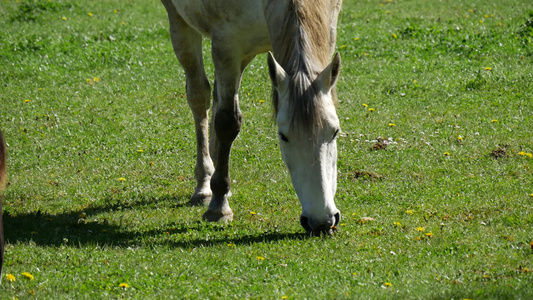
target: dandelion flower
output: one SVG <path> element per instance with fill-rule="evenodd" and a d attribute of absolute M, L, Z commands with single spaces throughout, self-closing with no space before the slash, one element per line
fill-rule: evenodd
<path fill-rule="evenodd" d="M 25 272 L 21 273 L 21 275 L 30 280 L 34 280 L 34 276 L 30 273 L 28 272 Z"/>
<path fill-rule="evenodd" d="M 89 11 L 88 16 L 92 17 L 90 16 L 92 16 L 94 15 L 90 12 Z"/>
<path fill-rule="evenodd" d="M 527 153 L 522 151 L 518 153 L 518 155 L 523 156 L 527 155 L 525 154 Z"/>
<path fill-rule="evenodd" d="M 256 260 L 265 260 L 265 258 L 260 256 L 255 257 L 258 259 Z"/>
<path fill-rule="evenodd" d="M 340 46 L 340 48 L 344 48 L 348 47 L 344 44 Z"/>
<path fill-rule="evenodd" d="M 280 298 L 282 299 L 288 299 L 288 296 L 285 295 Z"/>
<path fill-rule="evenodd" d="M 457 139 L 460 141 L 464 140 L 463 139 L 463 138 L 460 134 Z"/>
<path fill-rule="evenodd" d="M 353 41 L 356 41 L 360 39 L 357 37 L 353 39 L 355 40 Z"/>
<path fill-rule="evenodd" d="M 393 38 L 397 39 L 397 36 L 394 32 L 392 35 Z"/>
<path fill-rule="evenodd" d="M 529 195 L 531 196 L 529 197 L 533 197 L 533 193 Z"/>
<path fill-rule="evenodd" d="M 8 274 L 10 273 L 6 274 L 5 278 L 6 276 L 6 278 L 9 282 L 13 282 L 17 280 L 16 279 L 14 275 L 12 274 Z"/>
<path fill-rule="evenodd" d="M 388 124 L 390 127 L 394 127 L 396 125 L 394 123 L 390 123 Z"/>
<path fill-rule="evenodd" d="M 393 224 L 397 226 L 401 226 L 403 225 L 399 222 L 395 221 Z"/>
<path fill-rule="evenodd" d="M 432 237 L 433 235 L 433 233 L 429 232 L 425 234 L 427 237 Z"/>
<path fill-rule="evenodd" d="M 143 149 L 139 149 L 138 152 L 142 152 L 141 153 L 145 151 Z"/>
<path fill-rule="evenodd" d="M 257 213 L 253 211 L 248 212 L 251 214 L 249 215 L 256 215 Z"/>
<path fill-rule="evenodd" d="M 118 181 L 126 181 L 126 179 L 122 177 L 118 178 Z"/>
<path fill-rule="evenodd" d="M 369 108 L 368 110 L 369 112 L 373 112 L 376 110 L 373 108 Z"/>
<path fill-rule="evenodd" d="M 490 121 L 493 123 L 495 123 L 499 121 L 495 119 L 494 119 Z"/>
<path fill-rule="evenodd" d="M 390 11 L 386 11 L 385 13 L 388 14 L 390 14 Z"/>
<path fill-rule="evenodd" d="M 412 214 L 415 212 L 412 210 L 407 210 L 406 213 L 408 214 Z"/>
<path fill-rule="evenodd" d="M 66 21 L 67 19 L 64 15 L 62 18 L 63 21 Z"/>
<path fill-rule="evenodd" d="M 418 227 L 414 230 L 420 232 L 421 232 L 425 230 L 424 227 Z"/>
<path fill-rule="evenodd" d="M 230 243 L 229 244 L 228 242 L 227 247 L 233 247 L 234 245 Z"/>
<path fill-rule="evenodd" d="M 31 100 L 28 99 L 24 100 L 24 103 L 29 103 L 30 101 Z"/>
<path fill-rule="evenodd" d="M 533 154 L 531 153 L 526 153 L 525 155 L 530 158 L 533 158 Z"/>
<path fill-rule="evenodd" d="M 446 156 L 450 156 L 450 153 L 448 152 L 444 152 L 444 154 L 442 155 Z"/>
<path fill-rule="evenodd" d="M 490 67 L 485 67 L 484 69 L 488 71 L 491 71 L 493 69 Z"/>
<path fill-rule="evenodd" d="M 259 100 L 259 103 L 265 103 L 265 101 L 263 100 Z"/>
<path fill-rule="evenodd" d="M 117 9 L 113 9 L 115 10 L 112 12 L 117 13 L 118 13 L 118 10 Z"/>
<path fill-rule="evenodd" d="M 392 287 L 392 284 L 389 282 L 385 282 L 384 285 L 386 287 Z"/>
<path fill-rule="evenodd" d="M 125 289 L 130 288 L 130 285 L 126 283 L 120 283 L 119 286 L 120 288 L 124 288 Z"/>
<path fill-rule="evenodd" d="M 96 83 L 97 82 L 100 80 L 98 77 L 94 77 L 93 79 Z"/>
<path fill-rule="evenodd" d="M 367 106 L 368 108 L 368 105 L 364 103 L 361 105 L 366 108 Z"/>

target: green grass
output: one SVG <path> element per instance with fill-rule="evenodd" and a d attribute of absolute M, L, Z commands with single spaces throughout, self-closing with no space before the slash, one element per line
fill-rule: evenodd
<path fill-rule="evenodd" d="M 298 220 L 301 209 L 278 150 L 275 125 L 271 119 L 270 87 L 264 55 L 258 56 L 246 70 L 241 89 L 241 107 L 245 124 L 232 150 L 232 206 L 235 216 L 231 224 L 214 224 L 201 221 L 204 209 L 188 205 L 195 186 L 193 175 L 195 150 L 192 118 L 186 102 L 184 76 L 171 49 L 165 12 L 159 1 L 48 1 L 6 0 L 0 6 L 0 123 L 9 145 L 9 183 L 3 197 L 6 243 L 5 272 L 16 276 L 14 283 L 3 278 L 0 299 L 54 298 L 61 299 L 261 298 L 372 299 L 529 299 L 533 298 L 533 158 L 524 153 L 533 153 L 533 3 L 518 0 L 488 1 L 355 1 L 345 0 L 339 21 L 338 50 L 342 56 L 342 75 L 338 85 L 338 112 L 344 132 L 339 139 L 338 188 L 336 202 L 343 215 L 339 232 L 332 237 L 306 238 Z M 370 150 L 379 137 L 391 140 L 385 150 Z M 214 71 L 209 57 L 205 57 L 209 75 Z M 492 153 L 500 148 L 505 157 L 495 158 Z M 361 217 L 372 217 L 375 221 L 360 224 Z M 33 274 L 33 281 L 21 276 L 22 271 Z"/>

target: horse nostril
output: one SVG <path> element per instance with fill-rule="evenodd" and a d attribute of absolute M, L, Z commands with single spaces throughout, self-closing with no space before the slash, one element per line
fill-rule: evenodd
<path fill-rule="evenodd" d="M 337 227 L 340 222 L 341 218 L 341 216 L 340 212 L 338 212 L 333 216 L 335 217 L 335 221 L 334 226 Z"/>

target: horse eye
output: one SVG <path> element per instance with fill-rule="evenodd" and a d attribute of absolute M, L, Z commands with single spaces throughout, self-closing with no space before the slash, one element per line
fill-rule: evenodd
<path fill-rule="evenodd" d="M 278 132 L 279 138 L 284 142 L 289 142 L 288 138 L 282 133 L 280 132 Z"/>
<path fill-rule="evenodd" d="M 334 134 L 331 141 L 335 140 L 337 137 L 340 130 L 341 129 L 337 129 Z"/>

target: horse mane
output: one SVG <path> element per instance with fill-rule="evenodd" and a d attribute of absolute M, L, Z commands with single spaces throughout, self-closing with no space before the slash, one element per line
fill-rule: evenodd
<path fill-rule="evenodd" d="M 315 124 L 321 127 L 321 119 L 319 115 L 319 102 L 316 97 L 320 90 L 313 82 L 320 72 L 326 67 L 330 60 L 332 46 L 332 42 L 330 12 L 333 8 L 327 7 L 333 3 L 329 0 L 290 0 L 281 25 L 278 47 L 273 48 L 276 58 L 292 80 L 289 85 L 290 108 L 292 112 L 292 124 L 297 125 L 306 130 L 313 132 Z M 275 90 L 272 96 L 275 116 L 277 115 L 279 98 Z"/>

